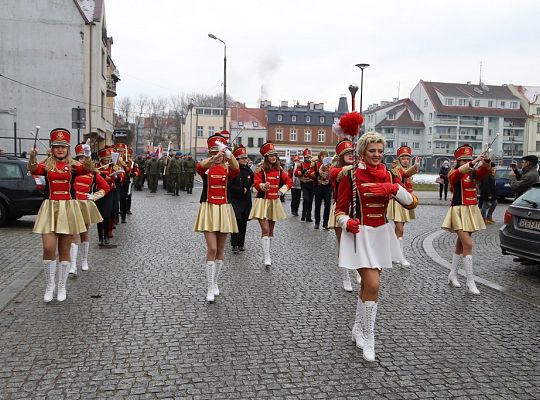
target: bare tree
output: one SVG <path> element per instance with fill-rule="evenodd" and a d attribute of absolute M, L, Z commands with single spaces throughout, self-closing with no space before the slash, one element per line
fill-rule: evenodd
<path fill-rule="evenodd" d="M 181 148 L 182 133 L 182 129 L 188 109 L 185 95 L 181 95 L 171 96 L 170 103 L 170 113 L 174 119 L 174 124 L 176 132 L 177 142 L 177 148 Z"/>
<path fill-rule="evenodd" d="M 132 113 L 133 109 L 133 105 L 130 97 L 128 96 L 126 97 L 121 97 L 117 102 L 117 106 L 119 114 L 119 115 L 123 120 L 126 126 L 129 122 L 133 122 L 129 119 Z"/>
<path fill-rule="evenodd" d="M 135 116 L 136 140 L 136 152 L 139 144 L 139 130 L 141 126 L 144 121 L 144 115 L 148 113 L 150 102 L 150 100 L 148 96 L 144 94 L 140 94 L 135 100 L 134 109 Z"/>
<path fill-rule="evenodd" d="M 163 97 L 159 97 L 156 99 L 152 99 L 150 103 L 152 126 L 154 130 L 153 135 L 151 132 L 151 141 L 156 142 L 161 142 L 163 138 L 163 130 L 165 125 L 166 113 L 169 105 L 169 101 Z"/>

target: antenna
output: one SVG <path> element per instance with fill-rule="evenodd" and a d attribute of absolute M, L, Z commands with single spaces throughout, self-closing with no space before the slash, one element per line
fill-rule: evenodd
<path fill-rule="evenodd" d="M 479 66 L 480 74 L 479 81 L 479 85 L 482 84 L 482 61 L 480 61 L 480 68 Z"/>

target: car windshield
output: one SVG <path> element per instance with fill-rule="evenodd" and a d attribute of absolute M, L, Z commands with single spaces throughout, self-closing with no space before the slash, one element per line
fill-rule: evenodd
<path fill-rule="evenodd" d="M 495 174 L 495 178 L 498 179 L 509 179 L 509 174 L 510 170 L 508 169 L 497 169 Z"/>
<path fill-rule="evenodd" d="M 513 204 L 516 205 L 526 207 L 538 208 L 540 204 L 540 186 L 536 186 L 531 188 L 518 198 Z"/>

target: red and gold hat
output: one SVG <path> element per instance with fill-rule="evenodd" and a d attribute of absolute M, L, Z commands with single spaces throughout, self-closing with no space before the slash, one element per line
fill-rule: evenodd
<path fill-rule="evenodd" d="M 348 139 L 343 139 L 337 143 L 336 148 L 336 153 L 338 156 L 342 156 L 348 152 L 352 152 L 354 150 L 352 141 Z"/>
<path fill-rule="evenodd" d="M 230 138 L 230 132 L 226 130 L 223 130 L 218 133 L 226 139 L 229 140 Z"/>
<path fill-rule="evenodd" d="M 114 146 L 115 150 L 121 154 L 125 154 L 125 153 L 127 149 L 127 144 L 123 143 L 115 143 Z"/>
<path fill-rule="evenodd" d="M 208 150 L 211 151 L 219 151 L 219 147 L 217 145 L 218 142 L 220 142 L 227 146 L 227 139 L 220 134 L 216 133 L 208 138 L 207 140 Z"/>
<path fill-rule="evenodd" d="M 397 156 L 398 158 L 400 157 L 407 156 L 411 157 L 412 151 L 410 147 L 406 146 L 402 146 L 398 148 L 397 152 Z"/>
<path fill-rule="evenodd" d="M 260 154 L 264 156 L 265 156 L 278 153 L 274 145 L 271 141 L 268 141 L 262 145 L 260 149 Z"/>
<path fill-rule="evenodd" d="M 105 160 L 112 159 L 112 153 L 114 152 L 115 148 L 112 146 L 107 146 L 100 150 L 99 149 L 98 155 L 101 160 Z"/>
<path fill-rule="evenodd" d="M 248 157 L 247 153 L 247 149 L 241 144 L 234 148 L 233 153 L 234 157 L 237 159 L 242 158 L 246 158 Z"/>
<path fill-rule="evenodd" d="M 75 157 L 84 156 L 84 151 L 83 147 L 85 144 L 85 142 L 84 142 L 77 145 L 76 144 L 75 151 Z"/>
<path fill-rule="evenodd" d="M 292 160 L 293 162 L 300 161 L 300 159 L 298 155 L 294 155 L 292 158 Z"/>
<path fill-rule="evenodd" d="M 70 134 L 69 130 L 61 128 L 56 128 L 51 131 L 50 134 L 51 146 L 70 146 Z"/>
<path fill-rule="evenodd" d="M 474 158 L 473 155 L 473 147 L 467 144 L 464 144 L 456 149 L 454 152 L 454 157 L 458 160 L 471 160 Z"/>
<path fill-rule="evenodd" d="M 306 157 L 308 156 L 311 157 L 312 153 L 310 149 L 309 148 L 305 148 L 303 151 L 303 156 Z"/>

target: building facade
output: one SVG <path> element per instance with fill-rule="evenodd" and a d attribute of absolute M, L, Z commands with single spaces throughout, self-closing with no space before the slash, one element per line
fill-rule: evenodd
<path fill-rule="evenodd" d="M 27 0 L 7 0 L 0 3 L 2 39 L 0 43 L 1 62 L 0 69 L 5 77 L 0 79 L 0 146 L 9 154 L 20 153 L 33 145 L 33 138 L 28 131 L 35 131 L 36 125 L 41 127 L 39 136 L 44 146 L 38 145 L 38 151 L 43 155 L 48 144 L 48 132 L 58 126 L 72 129 L 72 146 L 78 142 L 78 137 L 91 136 L 95 150 L 112 139 L 113 106 L 107 102 L 108 59 L 111 63 L 110 48 L 112 41 L 107 35 L 103 0 L 45 0 L 38 2 Z M 78 107 L 86 109 L 86 127 L 78 131 L 72 128 L 72 109 Z"/>
<path fill-rule="evenodd" d="M 520 101 L 523 109 L 527 116 L 525 127 L 524 142 L 524 153 L 527 155 L 532 154 L 540 157 L 540 86 L 530 86 L 508 85 L 508 87 L 511 91 Z"/>
<path fill-rule="evenodd" d="M 267 121 L 265 109 L 261 108 L 246 108 L 239 107 L 237 108 L 231 108 L 231 120 L 230 124 L 231 140 L 232 144 L 241 144 L 246 147 L 247 153 L 251 159 L 255 160 L 261 157 L 259 150 L 262 145 L 267 141 Z"/>
<path fill-rule="evenodd" d="M 223 108 L 216 107 L 196 106 L 190 107 L 184 121 L 181 147 L 181 151 L 185 153 L 190 153 L 199 160 L 207 156 L 208 152 L 207 142 L 207 138 L 217 132 L 223 130 Z M 230 109 L 227 109 L 226 129 L 230 131 Z"/>

